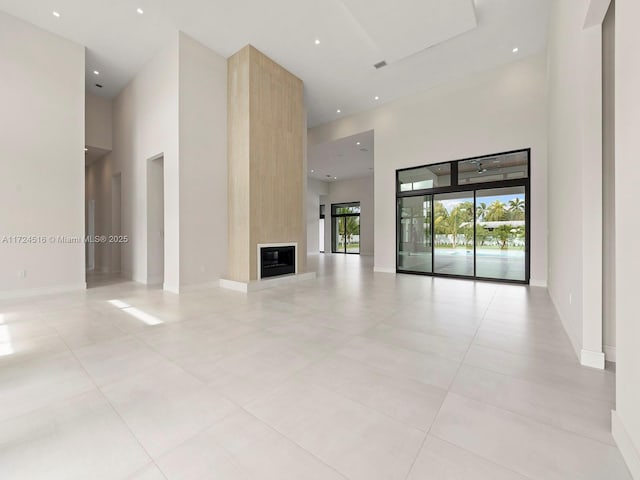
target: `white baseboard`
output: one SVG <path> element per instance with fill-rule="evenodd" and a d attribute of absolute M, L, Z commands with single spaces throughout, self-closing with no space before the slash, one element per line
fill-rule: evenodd
<path fill-rule="evenodd" d="M 180 293 L 186 293 L 204 290 L 216 288 L 220 287 L 220 280 L 198 284 L 195 284 L 183 286 L 180 287 Z"/>
<path fill-rule="evenodd" d="M 179 286 L 172 285 L 165 283 L 160 284 L 162 285 L 163 290 L 171 293 L 178 294 L 180 293 L 180 289 Z"/>
<path fill-rule="evenodd" d="M 220 279 L 219 286 L 226 289 L 247 293 L 255 291 L 258 291 L 283 285 L 295 283 L 301 281 L 308 280 L 316 278 L 316 272 L 309 272 L 305 273 L 297 274 L 283 276 L 248 282 L 236 281 L 228 279 Z"/>
<path fill-rule="evenodd" d="M 530 286 L 534 287 L 547 288 L 548 286 L 547 282 L 544 280 L 538 280 L 530 279 Z"/>
<path fill-rule="evenodd" d="M 219 281 L 219 285 L 221 288 L 240 292 L 247 293 L 248 291 L 248 287 L 249 283 L 247 282 L 236 281 L 228 279 L 221 278 Z"/>
<path fill-rule="evenodd" d="M 382 267 L 374 266 L 374 272 L 379 273 L 385 273 L 396 274 L 396 270 L 394 267 L 393 269 Z"/>
<path fill-rule="evenodd" d="M 580 363 L 585 366 L 597 369 L 603 370 L 605 366 L 605 354 L 602 352 L 596 352 L 588 350 L 582 349 L 581 352 Z"/>
<path fill-rule="evenodd" d="M 640 480 L 640 452 L 633 443 L 633 442 L 619 416 L 618 415 L 616 410 L 612 410 L 612 433 L 615 441 L 625 461 L 634 480 Z"/>
<path fill-rule="evenodd" d="M 605 357 L 606 361 L 612 362 L 616 363 L 616 347 L 614 346 L 604 345 L 603 350 L 604 348 Z"/>
<path fill-rule="evenodd" d="M 54 295 L 78 291 L 86 290 L 87 286 L 86 282 L 72 285 L 65 285 L 53 287 L 45 287 L 29 289 L 21 289 L 0 291 L 0 300 L 26 298 L 38 296 Z"/>

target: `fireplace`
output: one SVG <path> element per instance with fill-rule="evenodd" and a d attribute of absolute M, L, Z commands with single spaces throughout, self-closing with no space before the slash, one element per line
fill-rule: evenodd
<path fill-rule="evenodd" d="M 285 245 L 258 245 L 259 252 L 258 265 L 259 270 L 258 277 L 260 279 L 296 273 L 296 244 L 287 244 Z"/>

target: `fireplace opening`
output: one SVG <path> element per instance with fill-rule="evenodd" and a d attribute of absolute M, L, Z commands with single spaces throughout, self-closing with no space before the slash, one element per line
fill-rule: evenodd
<path fill-rule="evenodd" d="M 260 251 L 261 271 L 261 278 L 265 278 L 296 273 L 295 266 L 295 246 L 276 246 L 274 247 L 261 247 Z"/>

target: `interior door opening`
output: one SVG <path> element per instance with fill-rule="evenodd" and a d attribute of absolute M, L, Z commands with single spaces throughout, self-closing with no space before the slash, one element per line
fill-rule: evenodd
<path fill-rule="evenodd" d="M 147 189 L 147 284 L 152 285 L 162 285 L 164 281 L 165 249 L 164 240 L 164 221 L 165 217 L 164 206 L 164 158 L 162 156 L 152 159 L 148 162 Z"/>
<path fill-rule="evenodd" d="M 332 205 L 332 253 L 355 254 L 360 254 L 360 202 L 351 202 Z"/>

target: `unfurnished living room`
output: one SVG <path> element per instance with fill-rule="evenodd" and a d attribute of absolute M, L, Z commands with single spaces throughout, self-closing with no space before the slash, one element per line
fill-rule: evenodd
<path fill-rule="evenodd" d="M 638 313 L 639 225 L 634 199 L 640 186 L 637 138 L 640 131 L 640 1 L 627 0 L 0 0 L 0 480 L 209 480 L 263 479 L 422 480 L 640 480 L 640 317 Z"/>

